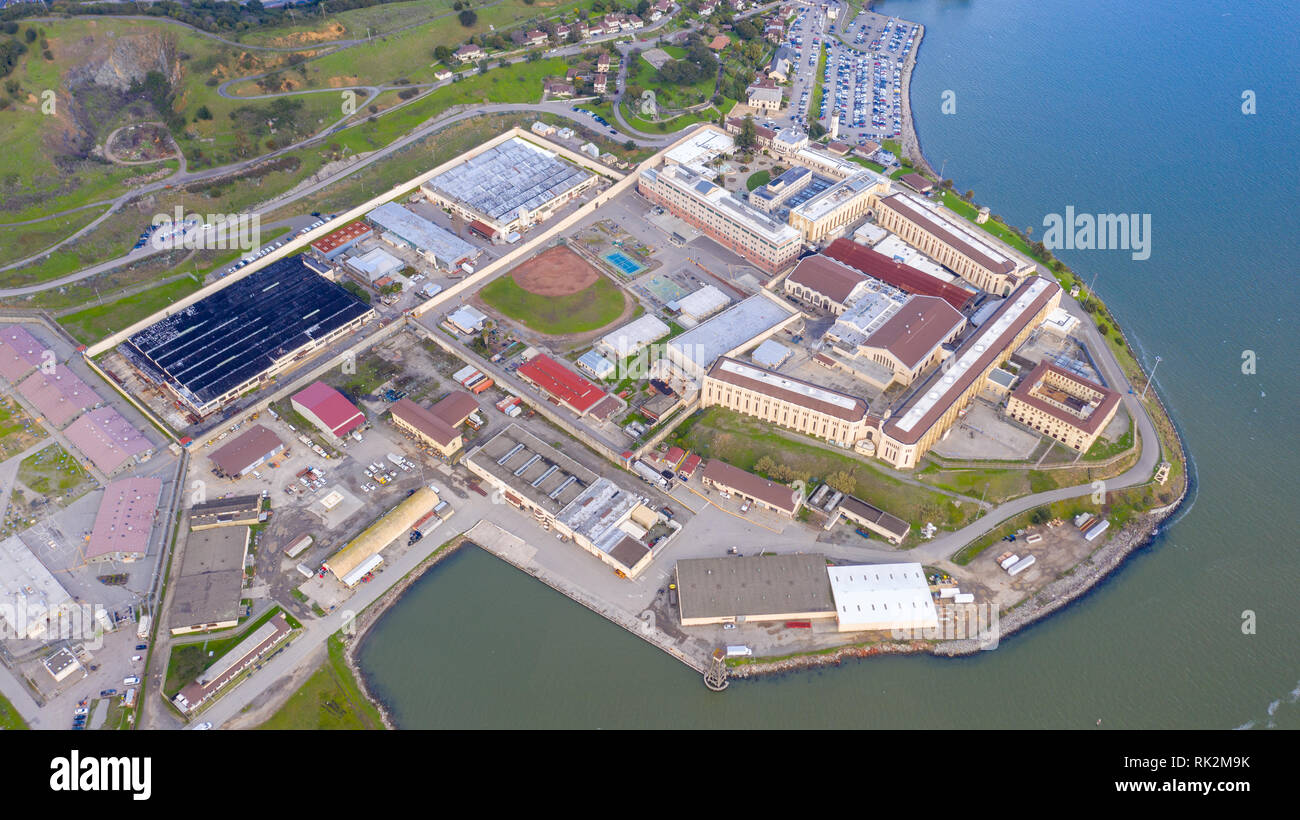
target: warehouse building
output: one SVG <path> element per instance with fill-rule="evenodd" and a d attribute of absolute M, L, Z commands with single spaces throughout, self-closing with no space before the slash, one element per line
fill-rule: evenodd
<path fill-rule="evenodd" d="M 517 368 L 516 373 L 523 381 L 534 386 L 554 404 L 568 409 L 580 416 L 584 416 L 608 394 L 593 383 L 566 368 L 545 354 L 539 354 Z"/>
<path fill-rule="evenodd" d="M 262 509 L 262 498 L 256 494 L 249 494 L 193 504 L 189 511 L 189 526 L 191 530 L 202 530 L 217 527 L 251 526 L 258 523 Z"/>
<path fill-rule="evenodd" d="M 74 599 L 24 542 L 16 534 L 0 541 L 0 628 L 6 636 L 14 636 L 20 639 L 47 640 L 60 635 L 60 625 L 67 620 L 75 609 Z"/>
<path fill-rule="evenodd" d="M 706 463 L 700 477 L 705 487 L 711 487 L 723 492 L 734 494 L 760 507 L 791 517 L 795 515 L 803 504 L 802 493 L 795 489 L 740 469 L 713 457 Z"/>
<path fill-rule="evenodd" d="M 327 560 L 323 566 L 333 574 L 344 586 L 355 587 L 368 574 L 374 571 L 382 562 L 381 552 L 439 504 L 440 500 L 435 488 L 423 485 Z"/>
<path fill-rule="evenodd" d="M 350 223 L 330 233 L 311 243 L 311 248 L 328 260 L 334 260 L 361 242 L 373 236 L 373 231 L 370 225 L 358 220 Z"/>
<path fill-rule="evenodd" d="M 669 326 L 653 315 L 647 314 L 603 336 L 596 344 L 597 348 L 613 356 L 617 361 L 635 354 L 655 341 L 671 333 Z"/>
<path fill-rule="evenodd" d="M 913 469 L 923 454 L 946 433 L 960 413 L 984 386 L 988 377 L 1001 361 L 1026 340 L 1029 335 L 1060 303 L 1062 289 L 1055 283 L 1042 277 L 1034 276 L 1025 280 L 1009 298 L 1005 300 L 993 318 L 968 337 L 952 355 L 952 364 L 934 373 L 917 387 L 897 412 L 882 425 L 880 439 L 875 448 L 876 455 L 898 469 Z"/>
<path fill-rule="evenodd" d="M 381 248 L 374 248 L 364 254 L 351 257 L 346 261 L 347 267 L 354 272 L 365 282 L 372 285 L 386 277 L 390 277 L 401 272 L 405 266 L 404 262 Z"/>
<path fill-rule="evenodd" d="M 430 200 L 457 213 L 468 222 L 481 222 L 499 237 L 519 232 L 548 219 L 567 203 L 579 197 L 597 182 L 596 176 L 561 159 L 558 155 L 517 136 L 464 161 L 427 181 L 420 188 Z"/>
<path fill-rule="evenodd" d="M 659 168 L 646 168 L 638 177 L 638 191 L 649 200 L 664 207 L 678 217 L 702 231 L 715 241 L 736 253 L 766 273 L 776 273 L 794 262 L 802 247 L 802 238 L 798 231 L 740 200 L 719 186 L 683 166 L 666 165 Z"/>
<path fill-rule="evenodd" d="M 1120 401 L 1119 393 L 1043 360 L 1034 369 L 1009 396 L 1006 411 L 1007 416 L 1080 452 L 1086 452 L 1115 415 Z"/>
<path fill-rule="evenodd" d="M 83 414 L 63 431 L 66 438 L 104 474 L 110 475 L 129 465 L 147 460 L 153 455 L 153 447 L 143 435 L 113 407 L 103 407 Z"/>
<path fill-rule="evenodd" d="M 161 479 L 145 477 L 124 479 L 110 483 L 106 488 L 97 513 L 85 552 L 87 562 L 104 561 L 132 562 L 143 559 L 146 554 L 161 491 Z"/>
<path fill-rule="evenodd" d="M 186 538 L 180 575 L 173 587 L 168 625 L 173 635 L 233 627 L 238 624 L 246 562 L 251 530 L 246 526 L 190 531 Z"/>
<path fill-rule="evenodd" d="M 382 239 L 396 247 L 409 247 L 439 268 L 452 270 L 477 257 L 479 249 L 443 228 L 396 203 L 390 202 L 381 205 L 366 214 L 366 219 L 383 232 Z"/>
<path fill-rule="evenodd" d="M 0 375 L 10 382 L 15 383 L 30 371 L 47 361 L 46 346 L 41 343 L 25 328 L 19 325 L 6 325 L 0 328 Z M 52 355 L 47 360 L 54 362 Z"/>
<path fill-rule="evenodd" d="M 478 404 L 471 394 L 456 390 L 427 409 L 405 397 L 390 407 L 392 424 L 432 450 L 447 459 L 463 447 L 463 438 L 459 428 L 471 414 L 478 409 Z"/>
<path fill-rule="evenodd" d="M 35 371 L 19 384 L 18 390 L 51 425 L 61 428 L 85 411 L 101 404 L 101 397 L 66 365 L 54 365 L 48 373 L 43 369 Z"/>
<path fill-rule="evenodd" d="M 1033 270 L 1033 265 L 1019 261 L 996 246 L 992 239 L 967 226 L 961 218 L 916 197 L 899 193 L 879 199 L 876 214 L 876 222 L 948 268 L 979 289 L 1001 296 L 1007 295 L 1019 281 Z"/>
<path fill-rule="evenodd" d="M 321 430 L 339 440 L 363 426 L 366 420 L 364 413 L 354 405 L 338 391 L 323 382 L 317 381 L 291 397 L 291 406 L 302 416 Z"/>
<path fill-rule="evenodd" d="M 377 314 L 342 287 L 321 278 L 305 264 L 301 255 L 276 261 L 131 336 L 121 347 L 128 360 L 152 381 L 162 384 L 198 416 L 207 416 L 252 389 L 264 385 L 317 350 L 358 329 Z"/>
<path fill-rule="evenodd" d="M 554 530 L 627 577 L 635 577 L 651 564 L 652 551 L 645 542 L 646 534 L 661 518 L 646 498 L 607 478 L 601 477 L 513 423 L 470 453 L 465 462 L 470 471 L 498 490 L 507 503 L 531 515 L 543 529 Z"/>
<path fill-rule="evenodd" d="M 212 462 L 221 475 L 233 478 L 239 478 L 251 472 L 270 459 L 284 451 L 284 442 L 271 430 L 260 424 L 256 424 L 214 452 L 211 456 Z"/>
<path fill-rule="evenodd" d="M 681 626 L 699 626 L 715 624 L 799 620 L 828 620 L 834 618 L 836 609 L 824 556 L 817 554 L 795 554 L 678 560 L 674 572 L 678 593 Z"/>
<path fill-rule="evenodd" d="M 923 568 L 919 563 L 890 564 L 827 567 L 839 632 L 910 630 L 936 630 L 938 626 L 937 612 Z"/>
<path fill-rule="evenodd" d="M 731 299 L 717 287 L 711 284 L 704 286 L 682 298 L 664 305 L 668 310 L 677 312 L 678 321 L 686 327 L 693 327 L 725 308 L 731 303 Z"/>
<path fill-rule="evenodd" d="M 852 444 L 866 437 L 871 424 L 867 417 L 868 404 L 862 399 L 727 357 L 721 357 L 712 367 L 704 380 L 700 400 L 702 408 L 718 405 L 793 430 L 845 445 Z"/>
<path fill-rule="evenodd" d="M 969 307 L 977 294 L 954 283 L 946 282 L 845 238 L 837 238 L 822 251 L 822 255 L 847 265 L 868 276 L 905 292 L 942 298 L 958 310 L 964 310 Z"/>
<path fill-rule="evenodd" d="M 719 357 L 735 355 L 767 339 L 780 330 L 799 320 L 800 314 L 763 290 L 665 343 L 663 360 L 679 371 L 686 380 L 696 383 L 703 379 L 708 370 Z"/>

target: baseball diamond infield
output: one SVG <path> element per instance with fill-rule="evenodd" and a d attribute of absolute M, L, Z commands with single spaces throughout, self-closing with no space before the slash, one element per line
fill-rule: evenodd
<path fill-rule="evenodd" d="M 536 331 L 549 335 L 582 333 L 602 328 L 619 318 L 625 311 L 625 295 L 593 266 L 565 246 L 556 246 L 536 255 L 484 287 L 478 294 L 485 304 Z"/>

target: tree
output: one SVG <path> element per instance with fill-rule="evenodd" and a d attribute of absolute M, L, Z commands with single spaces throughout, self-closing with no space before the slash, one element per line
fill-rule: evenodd
<path fill-rule="evenodd" d="M 969 202 L 973 202 L 974 194 L 973 190 L 967 190 L 964 195 L 964 199 L 965 199 Z"/>
<path fill-rule="evenodd" d="M 541 51 L 534 50 L 529 52 L 526 56 L 526 62 L 533 63 L 539 61 L 541 58 Z"/>
<path fill-rule="evenodd" d="M 1109 332 L 1109 328 L 1107 324 L 1100 322 L 1097 325 L 1099 333 L 1104 337 L 1107 336 Z"/>
<path fill-rule="evenodd" d="M 475 25 L 477 21 L 477 14 L 473 10 L 465 9 L 458 14 L 458 19 L 462 26 L 467 27 L 471 27 Z"/>
<path fill-rule="evenodd" d="M 764 455 L 754 464 L 754 471 L 760 474 L 770 474 L 776 466 L 776 462 L 769 456 Z"/>
<path fill-rule="evenodd" d="M 818 121 L 814 121 L 808 128 L 808 134 L 809 138 L 815 140 L 825 135 L 827 132 L 826 128 Z"/>
<path fill-rule="evenodd" d="M 631 139 L 629 139 L 624 142 L 623 146 L 625 150 L 632 151 L 636 149 L 636 143 Z"/>
<path fill-rule="evenodd" d="M 205 104 L 196 111 L 195 120 L 211 120 L 213 117 L 209 109 Z"/>
<path fill-rule="evenodd" d="M 742 150 L 751 150 L 756 144 L 756 127 L 752 115 L 747 115 L 743 120 L 740 127 L 740 131 L 736 139 L 736 146 Z"/>
<path fill-rule="evenodd" d="M 856 482 L 852 474 L 846 471 L 838 471 L 827 476 L 826 483 L 836 490 L 843 493 L 848 494 L 852 493 L 856 486 Z"/>
<path fill-rule="evenodd" d="M 452 49 L 446 45 L 439 45 L 433 49 L 433 55 L 435 60 L 446 63 L 451 57 L 453 53 Z"/>

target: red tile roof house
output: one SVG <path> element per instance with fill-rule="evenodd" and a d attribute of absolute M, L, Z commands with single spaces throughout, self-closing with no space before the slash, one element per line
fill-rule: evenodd
<path fill-rule="evenodd" d="M 365 424 L 365 415 L 339 392 L 323 382 L 317 381 L 293 396 L 290 401 L 294 409 L 321 430 L 341 439 Z"/>

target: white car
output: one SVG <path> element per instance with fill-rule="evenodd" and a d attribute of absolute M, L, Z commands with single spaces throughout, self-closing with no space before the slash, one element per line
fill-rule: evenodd
<path fill-rule="evenodd" d="M 212 729 L 212 723 L 205 721 L 193 727 L 193 730 L 208 730 Z"/>

